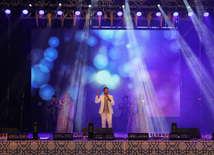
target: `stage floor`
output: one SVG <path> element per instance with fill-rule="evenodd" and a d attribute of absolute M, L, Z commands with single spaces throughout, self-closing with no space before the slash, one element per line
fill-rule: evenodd
<path fill-rule="evenodd" d="M 0 155 L 13 154 L 15 155 L 20 154 L 34 154 L 38 155 L 51 154 L 55 155 L 73 154 L 108 154 L 110 155 L 115 154 L 119 155 L 128 154 L 126 155 L 133 154 L 141 154 L 150 155 L 161 154 L 159 155 L 166 154 L 193 154 L 214 154 L 214 141 L 205 139 L 207 135 L 203 136 L 200 140 L 144 140 L 90 140 L 92 141 L 86 140 L 51 140 L 52 133 L 39 133 L 40 140 L 0 140 Z M 121 133 L 116 133 L 115 137 L 127 136 L 127 134 Z M 32 138 L 32 134 L 29 134 L 29 138 Z"/>

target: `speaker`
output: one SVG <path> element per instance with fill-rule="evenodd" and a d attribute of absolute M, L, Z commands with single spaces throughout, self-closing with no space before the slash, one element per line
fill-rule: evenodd
<path fill-rule="evenodd" d="M 212 140 L 214 140 L 214 133 L 212 133 Z"/>
<path fill-rule="evenodd" d="M 149 138 L 149 134 L 147 133 L 128 133 L 128 140 L 148 140 Z"/>
<path fill-rule="evenodd" d="M 170 135 L 169 139 L 172 140 L 189 140 L 190 139 L 189 134 L 190 133 L 170 133 Z"/>
<path fill-rule="evenodd" d="M 8 140 L 28 140 L 28 133 L 8 133 Z"/>
<path fill-rule="evenodd" d="M 73 133 L 54 133 L 53 136 L 53 140 L 73 140 Z"/>
<path fill-rule="evenodd" d="M 113 133 L 113 129 L 111 128 L 94 128 L 94 133 Z"/>
<path fill-rule="evenodd" d="M 177 133 L 188 133 L 189 134 L 189 138 L 193 138 L 200 139 L 201 137 L 201 136 L 200 132 L 198 128 L 177 128 Z"/>
<path fill-rule="evenodd" d="M 94 133 L 94 140 L 114 140 L 114 133 Z"/>

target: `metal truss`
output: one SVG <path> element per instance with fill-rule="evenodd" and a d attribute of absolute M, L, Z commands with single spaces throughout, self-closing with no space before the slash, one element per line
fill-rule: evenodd
<path fill-rule="evenodd" d="M 69 7 L 67 8 L 80 7 L 87 8 L 89 4 L 91 4 L 93 8 L 100 8 L 117 9 L 121 7 L 124 3 L 125 0 L 0 0 L 0 6 L 11 6 L 9 7 L 27 6 L 31 4 L 35 7 L 57 7 L 59 3 L 62 3 L 62 7 Z M 157 8 L 157 4 L 160 4 L 163 8 L 170 9 L 185 9 L 185 6 L 183 0 L 128 0 L 130 8 L 133 9 L 143 9 L 141 8 L 148 9 L 152 9 Z M 200 0 L 201 2 L 206 9 L 213 9 L 214 11 L 214 1 L 212 0 Z M 198 0 L 188 0 L 188 1 L 192 8 L 197 7 L 195 6 L 200 5 L 195 1 L 200 1 Z"/>

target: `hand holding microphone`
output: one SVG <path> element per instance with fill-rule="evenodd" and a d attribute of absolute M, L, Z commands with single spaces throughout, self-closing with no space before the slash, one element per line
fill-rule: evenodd
<path fill-rule="evenodd" d="M 107 98 L 111 103 L 111 100 L 109 96 L 107 94 Z"/>

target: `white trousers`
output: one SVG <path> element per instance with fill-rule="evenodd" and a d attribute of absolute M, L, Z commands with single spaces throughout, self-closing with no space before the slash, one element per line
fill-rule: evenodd
<path fill-rule="evenodd" d="M 112 114 L 108 113 L 102 113 L 101 116 L 102 128 L 106 128 L 106 119 L 108 123 L 108 128 L 112 128 Z"/>

